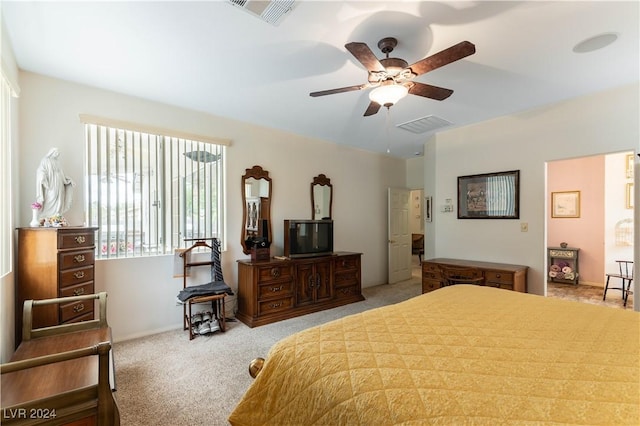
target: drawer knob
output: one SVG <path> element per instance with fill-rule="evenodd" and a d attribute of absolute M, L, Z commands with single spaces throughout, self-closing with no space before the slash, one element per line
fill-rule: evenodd
<path fill-rule="evenodd" d="M 272 268 L 271 271 L 271 276 L 275 278 L 279 277 L 280 275 L 280 269 L 278 268 Z"/>
<path fill-rule="evenodd" d="M 281 303 L 274 303 L 270 304 L 270 307 L 273 308 L 277 308 L 281 306 L 283 304 Z"/>
<path fill-rule="evenodd" d="M 82 312 L 85 308 L 83 303 L 78 303 L 80 304 L 74 305 L 73 310 L 76 313 Z"/>
<path fill-rule="evenodd" d="M 496 273 L 496 278 L 501 278 L 501 274 L 500 273 Z"/>
<path fill-rule="evenodd" d="M 76 243 L 81 244 L 85 243 L 86 241 L 86 240 L 85 236 L 76 236 L 75 239 Z"/>
<path fill-rule="evenodd" d="M 78 271 L 73 274 L 73 275 L 76 279 L 80 279 L 84 278 L 85 274 L 84 271 Z"/>
<path fill-rule="evenodd" d="M 271 292 L 278 292 L 282 290 L 282 286 L 277 286 L 279 287 L 272 287 L 270 288 Z"/>
<path fill-rule="evenodd" d="M 85 293 L 85 289 L 84 288 L 74 289 L 73 294 L 75 296 L 79 296 L 84 294 Z"/>
<path fill-rule="evenodd" d="M 85 261 L 85 256 L 83 254 L 79 254 L 79 255 L 74 256 L 74 262 L 79 263 L 81 263 Z"/>

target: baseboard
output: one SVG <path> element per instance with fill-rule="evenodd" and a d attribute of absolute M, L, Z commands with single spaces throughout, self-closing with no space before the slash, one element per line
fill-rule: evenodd
<path fill-rule="evenodd" d="M 585 281 L 581 281 L 580 280 L 579 285 L 586 285 L 599 288 L 604 289 L 604 284 L 600 282 L 593 282 Z"/>
<path fill-rule="evenodd" d="M 119 343 L 127 341 L 141 338 L 170 331 L 179 330 L 184 326 L 180 325 L 174 325 L 152 330 L 146 330 L 146 331 L 125 336 L 124 337 L 114 338 L 113 343 Z M 184 332 L 187 333 L 187 331 Z"/>
<path fill-rule="evenodd" d="M 599 282 L 580 281 L 579 280 L 578 285 L 582 285 L 587 286 L 596 287 L 604 290 L 604 284 Z M 548 280 L 547 284 L 572 284 L 570 283 L 556 283 L 549 281 Z"/>

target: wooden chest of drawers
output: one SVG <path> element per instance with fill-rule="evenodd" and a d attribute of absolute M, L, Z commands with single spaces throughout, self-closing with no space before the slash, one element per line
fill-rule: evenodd
<path fill-rule="evenodd" d="M 18 228 L 18 247 L 16 261 L 17 278 L 16 283 L 16 346 L 20 343 L 22 326 L 23 301 L 30 299 L 48 299 L 94 293 L 95 232 L 97 228 L 78 227 L 42 228 Z M 33 327 L 38 328 L 86 320 L 94 318 L 94 303 L 80 301 L 59 306 L 44 306 L 35 310 L 33 314 Z"/>
<path fill-rule="evenodd" d="M 441 270 L 442 266 L 463 267 L 474 267 L 480 269 L 484 279 L 482 285 L 496 287 L 521 292 L 527 292 L 527 275 L 528 267 L 523 265 L 518 265 L 446 258 L 426 259 L 422 264 L 422 294 L 440 288 L 444 285 Z"/>
<path fill-rule="evenodd" d="M 238 260 L 238 309 L 236 313 L 237 318 L 251 327 L 258 326 L 362 300 L 361 283 L 360 253 L 337 252 L 333 255 L 314 258 L 260 261 Z"/>
<path fill-rule="evenodd" d="M 361 295 L 361 255 L 344 255 L 334 260 L 334 275 L 335 297 L 339 299 L 342 298 L 357 297 Z"/>

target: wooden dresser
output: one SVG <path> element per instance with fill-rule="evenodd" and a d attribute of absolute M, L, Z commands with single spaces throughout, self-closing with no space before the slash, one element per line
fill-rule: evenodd
<path fill-rule="evenodd" d="M 63 227 L 57 228 L 18 228 L 17 268 L 15 320 L 16 326 L 16 348 L 19 344 L 21 339 L 23 304 L 25 300 L 31 299 L 38 300 L 81 295 L 94 293 L 95 231 L 99 228 L 79 227 Z M 81 301 L 58 306 L 46 306 L 34 313 L 33 328 L 37 328 L 94 319 L 94 304 Z"/>
<path fill-rule="evenodd" d="M 361 292 L 361 253 L 337 252 L 332 255 L 311 258 L 261 261 L 238 260 L 238 310 L 235 316 L 250 327 L 258 326 L 363 300 Z"/>
<path fill-rule="evenodd" d="M 422 264 L 422 293 L 429 292 L 444 286 L 441 270 L 442 266 L 463 267 L 472 267 L 480 269 L 484 278 L 483 285 L 501 288 L 526 293 L 527 289 L 527 266 L 457 259 L 443 258 L 425 260 Z"/>

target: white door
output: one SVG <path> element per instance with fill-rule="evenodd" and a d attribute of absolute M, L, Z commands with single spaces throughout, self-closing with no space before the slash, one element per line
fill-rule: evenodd
<path fill-rule="evenodd" d="M 406 189 L 389 188 L 388 193 L 388 283 L 391 284 L 402 281 L 407 280 L 411 278 L 411 236 L 409 230 L 409 221 L 410 191 Z"/>

